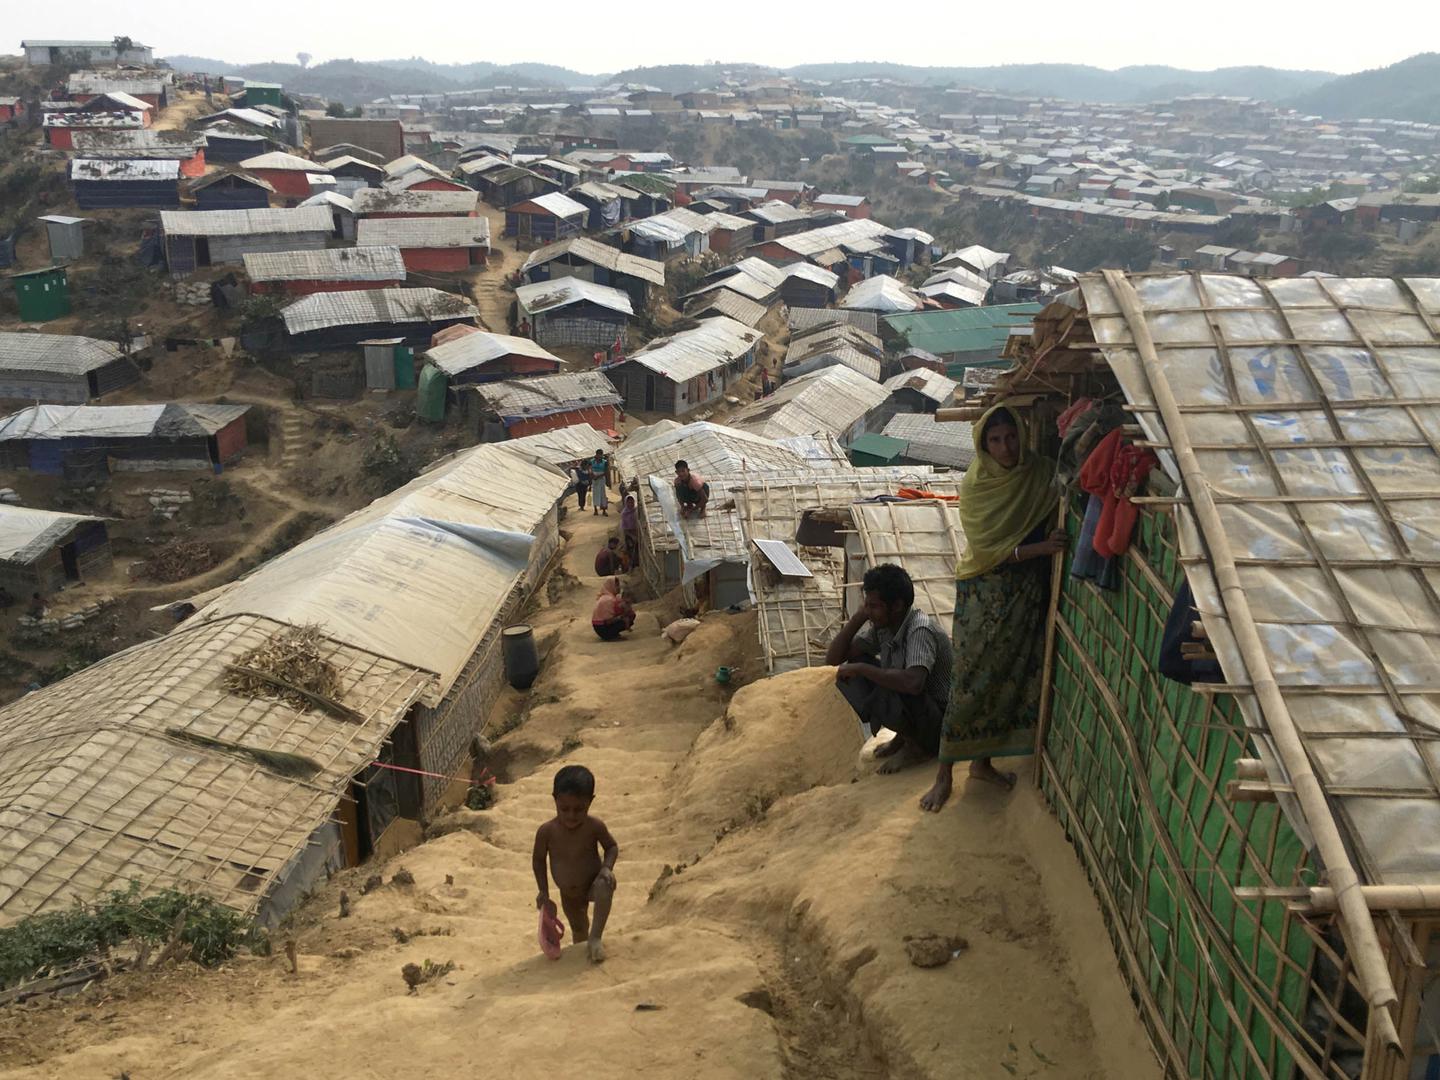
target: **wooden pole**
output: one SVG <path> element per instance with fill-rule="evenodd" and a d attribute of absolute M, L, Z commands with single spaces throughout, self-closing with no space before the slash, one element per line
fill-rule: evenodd
<path fill-rule="evenodd" d="M 1398 1001 L 1386 959 L 1358 878 L 1324 792 L 1271 669 L 1246 596 L 1215 501 L 1189 439 L 1183 416 L 1163 371 L 1137 294 L 1121 270 L 1104 270 L 1103 276 L 1131 331 L 1133 342 L 1148 373 L 1152 396 L 1160 411 L 1187 494 L 1210 554 L 1210 562 L 1237 645 L 1279 757 L 1291 781 L 1333 889 L 1359 987 L 1371 1008 L 1380 1039 L 1394 1051 L 1402 1049 L 1390 1010 Z"/>
<path fill-rule="evenodd" d="M 1042 752 L 1053 706 L 1053 695 L 1052 684 L 1057 633 L 1058 608 L 1063 587 L 1064 564 L 1066 553 L 1063 549 L 1052 556 L 1051 581 L 1043 659 L 1041 692 L 1035 738 L 1035 757 L 1034 780 L 1036 787 L 1040 787 L 1043 780 L 1044 757 Z M 1064 528 L 1066 508 L 1066 500 L 1062 494 L 1057 511 L 1057 528 Z"/>

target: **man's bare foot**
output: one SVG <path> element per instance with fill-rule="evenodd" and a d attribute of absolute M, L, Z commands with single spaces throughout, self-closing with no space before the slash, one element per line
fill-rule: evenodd
<path fill-rule="evenodd" d="M 889 775 L 923 762 L 930 756 L 918 745 L 907 743 L 900 752 L 888 757 L 876 770 L 878 774 Z"/>
<path fill-rule="evenodd" d="M 920 800 L 921 809 L 928 812 L 937 812 L 944 806 L 952 791 L 953 782 L 950 776 L 945 774 L 936 777 L 934 785 Z"/>
<path fill-rule="evenodd" d="M 601 939 L 597 938 L 591 938 L 587 944 L 587 954 L 591 963 L 599 964 L 604 962 L 606 958 L 605 951 Z"/>
<path fill-rule="evenodd" d="M 876 748 L 873 756 L 878 760 L 892 756 L 905 747 L 906 743 L 905 737 L 897 733 L 892 739 Z"/>
<path fill-rule="evenodd" d="M 1008 791 L 1013 789 L 1017 781 L 1016 773 L 1010 772 L 1003 773 L 995 769 L 993 765 L 987 760 L 972 762 L 968 774 L 970 778 L 997 785 Z"/>

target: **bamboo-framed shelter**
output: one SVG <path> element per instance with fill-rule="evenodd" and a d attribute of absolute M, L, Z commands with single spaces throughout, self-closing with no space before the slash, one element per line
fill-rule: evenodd
<path fill-rule="evenodd" d="M 733 493 L 750 564 L 750 581 L 758 616 L 758 633 L 767 668 L 773 674 L 824 663 L 826 646 L 845 620 L 846 542 L 854 530 L 852 508 L 864 500 L 896 495 L 903 487 L 922 490 L 944 497 L 958 494 L 958 476 L 938 473 L 926 466 L 901 466 L 818 473 L 798 479 L 782 476 L 755 476 Z M 781 576 L 753 550 L 755 540 L 784 541 L 810 573 L 810 578 Z M 950 609 L 954 602 L 953 561 L 951 565 Z"/>
<path fill-rule="evenodd" d="M 1009 398 L 1052 443 L 1055 415 L 1078 397 L 1118 400 L 1132 419 L 1125 433 L 1157 453 L 1160 465 L 1112 590 L 1065 574 L 1056 577 L 1037 749 L 1040 783 L 1094 884 L 1119 960 L 1168 1076 L 1399 1080 L 1440 1068 L 1440 936 L 1440 496 L 1440 281 L 1330 278 L 1259 281 L 1209 272 L 1128 276 L 1109 270 L 1040 312 L 1010 371 L 986 400 Z M 1177 594 L 1188 585 L 1200 618 L 1188 624 L 1223 672 L 1220 683 L 1184 685 L 1161 676 L 1156 655 Z M 1084 502 L 1071 495 L 1060 506 L 1072 542 L 1079 532 Z M 941 414 L 974 420 L 974 406 Z"/>

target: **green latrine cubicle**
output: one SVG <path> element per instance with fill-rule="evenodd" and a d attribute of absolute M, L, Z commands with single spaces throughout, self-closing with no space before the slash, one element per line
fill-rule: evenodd
<path fill-rule="evenodd" d="M 17 297 L 21 319 L 26 322 L 46 322 L 68 315 L 71 310 L 67 276 L 65 266 L 55 266 L 43 269 L 13 274 L 11 278 Z"/>

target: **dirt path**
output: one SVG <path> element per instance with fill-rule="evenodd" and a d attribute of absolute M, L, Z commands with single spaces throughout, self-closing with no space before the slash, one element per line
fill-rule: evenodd
<path fill-rule="evenodd" d="M 824 671 L 803 671 L 731 691 L 713 679 L 719 663 L 753 675 L 753 616 L 713 615 L 678 649 L 659 639 L 655 605 L 644 605 L 631 641 L 600 643 L 587 624 L 596 584 L 590 564 L 613 520 L 572 511 L 565 527 L 572 535 L 532 622 L 547 653 L 535 688 L 505 700 L 521 724 L 497 742 L 491 761 L 504 777 L 493 809 L 457 812 L 431 825 L 428 841 L 385 864 L 348 871 L 324 888 L 279 933 L 298 943 L 299 974 L 289 974 L 283 957 L 238 959 L 219 972 L 119 978 L 68 1001 L 16 1014 L 0 1048 L 0 1077 L 82 1080 L 206 1078 L 464 1076 L 784 1080 L 1035 1076 L 1148 1080 L 1155 1074 L 1083 878 L 1053 824 L 1028 798 L 964 791 L 948 813 L 929 818 L 913 807 L 921 776 L 873 777 L 855 761 L 859 740 Z M 573 947 L 556 963 L 538 955 L 529 856 L 535 828 L 553 812 L 549 788 L 555 767 L 573 760 L 597 773 L 596 812 L 622 845 L 607 963 L 594 967 Z M 919 931 L 962 934 L 970 948 L 943 969 L 921 970 L 907 963 L 902 937 Z M 458 967 L 408 994 L 399 968 L 428 959 Z M 1036 831 L 1054 845 L 1043 877 L 1028 857 Z M 379 869 L 388 884 L 362 896 L 361 882 Z M 402 865 L 415 876 L 412 887 L 388 883 Z M 336 917 L 340 889 L 349 891 L 352 915 Z"/>
<path fill-rule="evenodd" d="M 492 333 L 509 333 L 508 314 L 514 295 L 504 284 L 506 277 L 518 269 L 523 262 L 524 255 L 518 252 L 513 243 L 502 238 L 505 219 L 504 212 L 481 201 L 478 209 L 490 223 L 491 244 L 488 266 L 471 277 L 471 284 L 483 326 Z"/>

